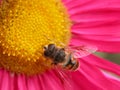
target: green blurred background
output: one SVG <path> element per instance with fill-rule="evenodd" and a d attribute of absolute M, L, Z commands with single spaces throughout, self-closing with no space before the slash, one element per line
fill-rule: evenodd
<path fill-rule="evenodd" d="M 102 57 L 111 61 L 120 65 L 120 52 L 119 54 L 115 54 L 111 53 L 113 54 L 107 53 L 96 52 L 95 54 L 98 56 Z"/>

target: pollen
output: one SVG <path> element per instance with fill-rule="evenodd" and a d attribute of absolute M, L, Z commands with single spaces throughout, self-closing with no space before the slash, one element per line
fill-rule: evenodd
<path fill-rule="evenodd" d="M 71 22 L 69 19 L 69 15 L 68 15 L 67 11 L 61 1 L 57 0 L 3 0 L 0 4 L 0 67 L 5 69 L 11 72 L 18 73 L 26 74 L 27 75 L 31 75 L 45 72 L 47 70 L 52 68 L 51 61 L 44 57 L 43 52 L 44 52 L 43 47 L 48 44 L 53 43 L 59 46 L 63 47 L 67 45 L 71 36 L 70 30 Z"/>

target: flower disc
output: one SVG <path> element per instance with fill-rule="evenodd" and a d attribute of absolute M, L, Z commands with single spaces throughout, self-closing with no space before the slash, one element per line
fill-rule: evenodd
<path fill-rule="evenodd" d="M 18 73 L 23 73 L 29 75 L 40 73 L 50 68 L 51 68 L 51 62 L 44 57 L 43 54 L 43 47 L 48 44 L 53 43 L 57 45 L 63 47 L 61 46 L 62 42 L 63 44 L 67 45 L 68 42 L 70 37 L 70 21 L 67 14 L 63 4 L 60 1 L 56 0 L 31 0 L 33 1 L 27 0 L 2 0 L 0 7 L 0 66 L 10 71 Z"/>

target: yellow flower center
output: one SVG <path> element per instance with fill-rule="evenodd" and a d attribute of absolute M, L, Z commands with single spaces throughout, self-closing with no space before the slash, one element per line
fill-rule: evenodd
<path fill-rule="evenodd" d="M 53 43 L 57 45 L 62 47 L 62 43 L 66 45 L 67 45 L 68 42 L 70 37 L 70 21 L 66 11 L 63 4 L 58 0 L 2 0 L 0 7 L 0 66 L 12 72 L 19 73 L 23 73 L 29 75 L 40 73 L 41 73 L 48 69 L 52 67 L 51 65 L 51 61 L 46 59 L 43 54 L 44 51 L 43 48 L 46 45 Z"/>

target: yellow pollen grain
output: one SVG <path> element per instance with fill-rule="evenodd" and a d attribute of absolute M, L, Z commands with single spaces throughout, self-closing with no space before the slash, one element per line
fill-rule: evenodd
<path fill-rule="evenodd" d="M 23 73 L 27 75 L 31 75 L 44 72 L 46 70 L 51 68 L 51 61 L 46 59 L 43 55 L 43 47 L 48 44 L 53 43 L 59 46 L 63 47 L 62 44 L 67 45 L 70 37 L 70 28 L 71 24 L 69 18 L 69 17 L 65 8 L 61 1 L 57 0 L 8 0 L 2 0 L 1 4 L 0 5 L 0 66 L 12 72 L 19 73 Z"/>

